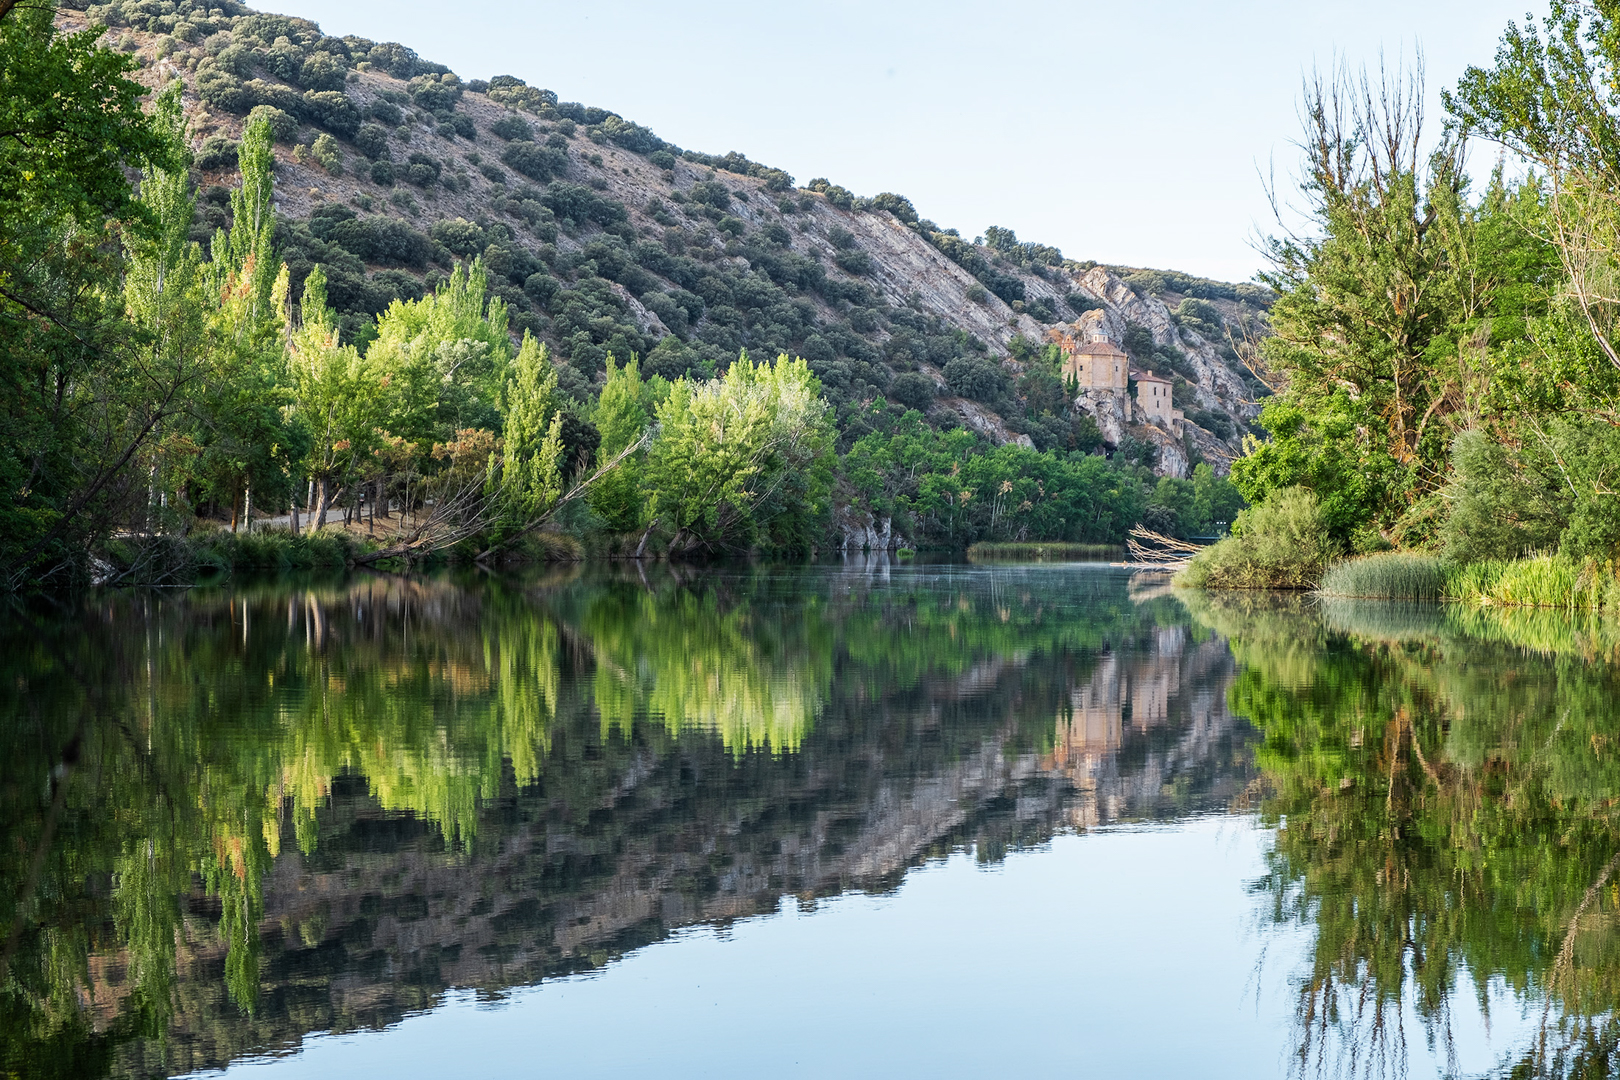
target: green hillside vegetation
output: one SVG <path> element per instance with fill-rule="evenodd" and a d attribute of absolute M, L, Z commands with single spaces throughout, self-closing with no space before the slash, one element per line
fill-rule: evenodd
<path fill-rule="evenodd" d="M 1129 437 L 1111 447 L 1066 390 L 1043 328 L 1104 304 L 1076 282 L 1088 267 L 999 228 L 974 243 L 921 217 L 901 195 L 861 198 L 821 178 L 797 188 L 791 176 L 733 153 L 720 157 L 684 150 L 610 111 L 569 102 L 513 76 L 467 81 L 399 44 L 326 36 L 311 22 L 187 0 L 122 0 L 108 5 L 10 8 L 0 19 L 6 137 L 1 137 L 0 331 L 11 406 L 0 464 L 0 558 L 8 583 L 188 580 L 200 568 L 453 556 L 485 560 L 594 552 L 687 555 L 824 552 L 838 542 L 839 521 L 882 514 L 909 544 L 959 548 L 975 541 L 1117 542 L 1139 520 L 1181 532 L 1212 527 L 1184 512 L 1205 480 L 1157 477 L 1158 446 Z M 1262 325 L 1269 292 L 1168 274 L 1157 294 L 1176 304 L 1171 330 L 1145 336 L 1144 354 L 1196 377 L 1184 351 Z M 921 242 L 962 301 L 923 300 L 913 281 L 893 278 L 885 254 Z M 1246 429 L 1239 403 L 1192 411 L 1209 446 Z M 251 530 L 268 515 L 287 537 L 258 546 L 207 540 L 209 529 Z M 714 444 L 705 424 L 739 416 L 736 441 Z M 343 524 L 343 542 L 312 547 L 302 534 Z M 1194 466 L 1202 456 L 1190 431 L 1181 450 Z"/>
<path fill-rule="evenodd" d="M 1620 504 L 1614 480 L 1620 472 L 1620 348 L 1612 283 L 1619 269 L 1612 240 L 1620 221 L 1620 115 L 1596 88 L 1620 62 L 1620 22 L 1603 5 L 1559 4 L 1542 25 L 1509 26 L 1493 67 L 1473 68 L 1444 97 L 1448 115 L 1438 143 L 1425 142 L 1419 82 L 1396 74 L 1379 83 L 1343 74 L 1307 84 L 1302 193 L 1315 216 L 1312 230 L 1271 240 L 1272 333 L 1259 350 L 1276 390 L 1259 415 L 1267 438 L 1250 438 L 1230 474 L 1253 508 L 1239 519 L 1232 539 L 1198 557 L 1183 578 L 1185 584 L 1315 587 L 1346 595 L 1439 596 L 1478 603 L 1603 608 L 1619 604 Z M 1532 165 L 1516 178 L 1499 166 L 1479 184 L 1464 169 L 1469 150 L 1483 143 L 1504 147 Z M 1366 556 L 1391 549 L 1430 556 L 1424 561 Z"/>

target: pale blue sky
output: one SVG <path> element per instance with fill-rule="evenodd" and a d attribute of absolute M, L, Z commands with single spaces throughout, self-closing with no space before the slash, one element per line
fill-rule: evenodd
<path fill-rule="evenodd" d="M 1441 118 L 1437 94 L 1470 64 L 1487 64 L 1508 21 L 1545 10 L 1544 0 L 1249 0 L 1227 3 L 1184 0 L 1002 0 L 998 3 L 826 0 L 816 5 L 700 0 L 677 4 L 622 0 L 516 3 L 487 0 L 257 0 L 262 8 L 317 19 L 328 33 L 398 40 L 469 78 L 511 73 L 574 100 L 612 109 L 686 148 L 721 154 L 734 149 L 793 174 L 800 184 L 822 175 L 863 195 L 892 190 L 910 197 L 922 214 L 972 237 L 993 223 L 1014 228 L 1021 238 L 1058 245 L 1068 257 L 1176 269 L 1234 280 L 1248 278 L 1261 264 L 1251 242 L 1257 228 L 1274 231 L 1259 174 L 1274 157 L 1280 175 L 1294 169 L 1300 75 L 1339 56 L 1357 65 L 1424 49 L 1435 131 Z M 1475 172 L 1488 170 L 1493 151 L 1478 148 Z"/>

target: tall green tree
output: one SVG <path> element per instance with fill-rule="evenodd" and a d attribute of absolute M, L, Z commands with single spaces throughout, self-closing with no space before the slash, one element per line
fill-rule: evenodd
<path fill-rule="evenodd" d="M 99 47 L 99 26 L 72 35 L 56 32 L 53 5 L 8 6 L 0 15 L 0 386 L 8 405 L 0 414 L 0 568 L 5 586 L 83 571 L 86 551 L 140 495 L 129 483 L 129 466 L 166 417 L 173 415 L 183 388 L 147 364 L 151 357 L 124 318 L 117 236 L 151 234 L 153 217 L 136 199 L 124 169 L 183 167 L 184 147 L 141 111 L 145 89 L 127 77 L 135 59 Z"/>
<path fill-rule="evenodd" d="M 643 440 L 649 420 L 644 402 L 645 388 L 640 375 L 638 357 L 633 356 L 620 368 L 611 356 L 607 359 L 606 380 L 600 393 L 594 418 L 601 440 L 598 453 L 601 461 L 610 461 Z M 642 524 L 643 501 L 639 475 L 643 467 L 645 451 L 635 450 L 622 466 L 600 480 L 590 492 L 589 503 L 609 530 L 627 532 Z"/>
<path fill-rule="evenodd" d="M 1462 139 L 1448 130 L 1433 149 L 1425 149 L 1421 67 L 1412 74 L 1317 77 L 1306 85 L 1303 194 L 1312 229 L 1270 240 L 1271 269 L 1260 277 L 1279 294 L 1261 352 L 1281 392 L 1262 411 L 1261 422 L 1273 436 L 1269 444 L 1250 439 L 1231 477 L 1251 503 L 1298 484 L 1316 491 L 1338 539 L 1369 544 L 1392 530 L 1420 540 L 1434 531 L 1430 501 L 1448 480 L 1450 444 L 1456 434 L 1479 422 L 1490 389 L 1489 353 L 1524 335 L 1525 317 L 1544 308 L 1545 294 L 1519 288 L 1527 273 L 1540 285 L 1546 260 L 1530 226 L 1540 206 L 1534 182 L 1510 190 L 1499 170 L 1483 200 L 1470 199 Z"/>
<path fill-rule="evenodd" d="M 809 546 L 811 524 L 826 513 L 830 482 L 829 459 L 833 436 L 829 405 L 820 397 L 820 385 L 805 361 L 779 356 L 774 364 L 754 364 L 745 354 L 720 378 L 701 383 L 678 380 L 656 411 L 660 432 L 649 454 L 645 473 L 652 518 L 661 519 L 672 530 L 671 549 L 721 551 L 759 546 L 791 549 Z"/>

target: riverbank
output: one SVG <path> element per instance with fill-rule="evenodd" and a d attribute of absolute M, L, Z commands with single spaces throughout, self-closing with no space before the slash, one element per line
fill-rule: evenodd
<path fill-rule="evenodd" d="M 969 561 L 1106 561 L 1124 557 L 1125 548 L 1119 545 L 1054 542 L 996 543 L 982 542 L 967 547 L 966 555 Z"/>

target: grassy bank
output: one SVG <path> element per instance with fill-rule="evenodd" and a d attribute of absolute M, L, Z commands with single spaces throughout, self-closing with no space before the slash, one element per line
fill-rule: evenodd
<path fill-rule="evenodd" d="M 161 586 L 185 585 L 208 576 L 344 568 L 366 547 L 350 535 L 334 531 L 296 535 L 280 530 L 266 530 L 252 533 L 209 532 L 186 537 L 170 535 L 115 537 L 100 554 L 100 576 L 104 584 Z"/>
<path fill-rule="evenodd" d="M 1443 600 L 1479 606 L 1553 608 L 1590 611 L 1620 611 L 1620 580 L 1612 565 L 1593 561 L 1578 561 L 1563 555 L 1545 555 L 1516 560 L 1488 560 L 1461 564 L 1449 563 L 1437 557 L 1414 554 L 1386 553 L 1344 561 L 1329 568 L 1318 591 L 1326 596 L 1411 600 Z"/>
<path fill-rule="evenodd" d="M 1012 543 L 985 543 L 972 544 L 967 550 L 967 557 L 973 561 L 1030 560 L 1091 561 L 1117 560 L 1124 556 L 1125 548 L 1117 545 L 1054 542 Z"/>

